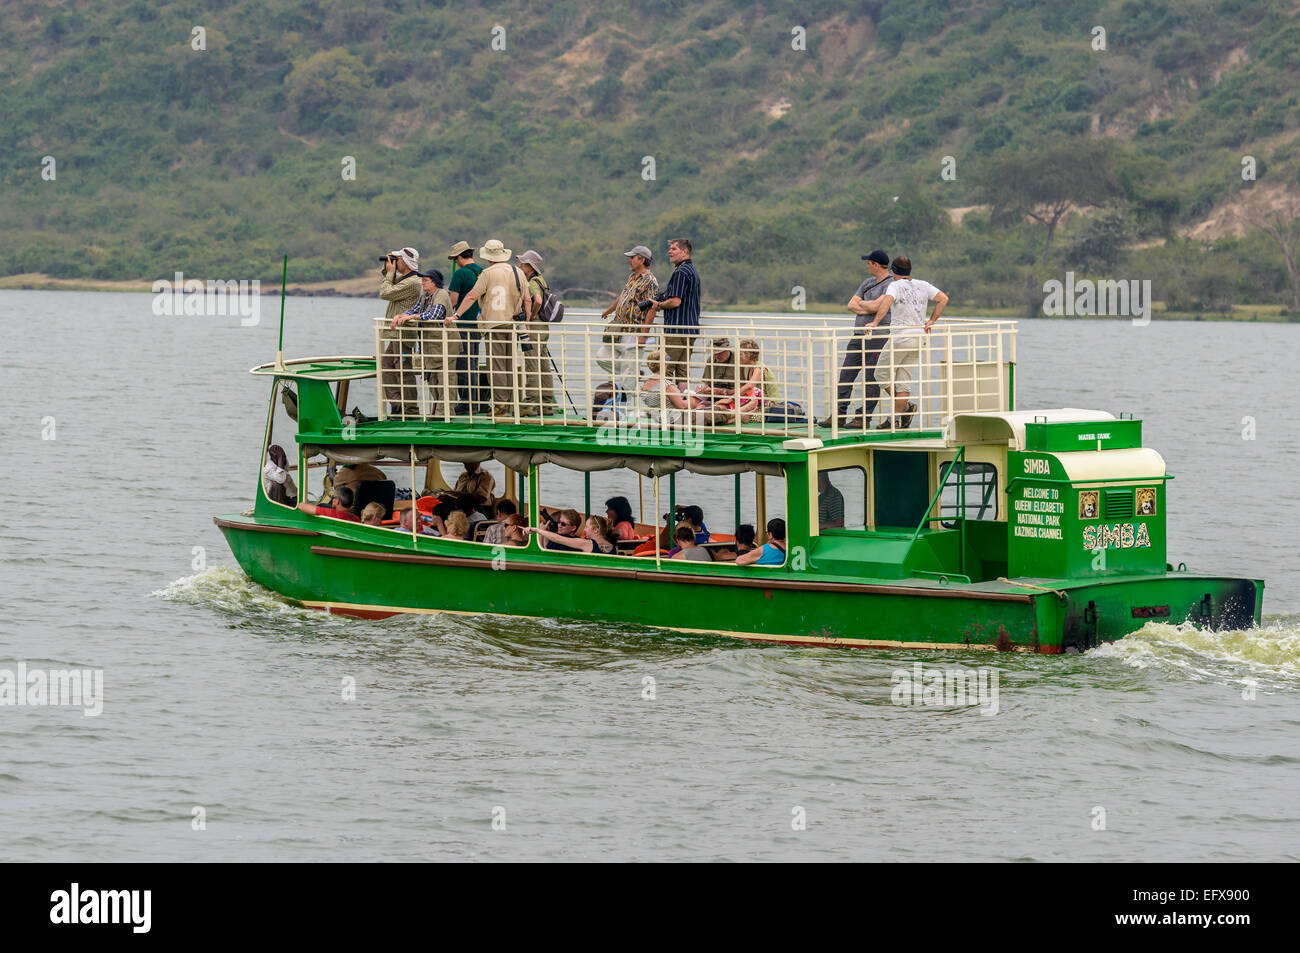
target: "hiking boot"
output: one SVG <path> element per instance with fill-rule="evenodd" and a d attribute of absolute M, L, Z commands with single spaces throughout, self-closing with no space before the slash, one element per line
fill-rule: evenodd
<path fill-rule="evenodd" d="M 468 416 L 470 413 L 470 409 L 469 405 L 465 403 L 454 405 L 452 412 L 453 416 Z"/>
<path fill-rule="evenodd" d="M 917 411 L 917 406 L 915 402 L 909 402 L 905 409 L 904 415 L 899 425 L 901 429 L 908 429 L 910 426 Z"/>
<path fill-rule="evenodd" d="M 830 417 L 815 422 L 816 426 L 821 428 L 830 429 L 835 426 L 835 422 Z M 838 427 L 844 429 L 849 426 L 849 422 L 848 422 L 842 418 L 838 422 Z"/>
<path fill-rule="evenodd" d="M 867 422 L 859 417 L 840 424 L 841 429 L 855 431 L 867 429 Z"/>

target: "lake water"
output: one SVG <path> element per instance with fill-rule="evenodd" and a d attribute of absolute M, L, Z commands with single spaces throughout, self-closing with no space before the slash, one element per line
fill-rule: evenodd
<path fill-rule="evenodd" d="M 0 291 L 0 385 L 11 474 L 0 487 L 0 667 L 103 669 L 103 714 L 67 707 L 0 707 L 0 860 L 412 860 L 427 859 L 1300 860 L 1300 504 L 1296 503 L 1300 325 L 1035 321 L 1021 324 L 1017 378 L 1021 407 L 1077 406 L 1135 413 L 1176 477 L 1168 492 L 1170 557 L 1175 563 L 1267 579 L 1263 628 L 1214 634 L 1161 624 L 1083 656 L 1047 657 L 787 648 L 596 625 L 431 616 L 364 622 L 298 609 L 242 577 L 210 516 L 247 508 L 256 476 L 268 386 L 245 371 L 275 356 L 275 321 L 242 328 L 237 318 L 155 318 L 147 295 Z M 289 299 L 287 355 L 368 353 L 372 303 L 355 299 Z M 997 669 L 1000 711 L 891 705 L 892 674 L 915 663 Z M 354 679 L 355 700 L 342 700 L 343 680 Z"/>

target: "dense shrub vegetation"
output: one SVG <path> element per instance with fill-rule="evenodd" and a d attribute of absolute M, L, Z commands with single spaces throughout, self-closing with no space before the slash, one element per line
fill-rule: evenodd
<path fill-rule="evenodd" d="M 876 246 L 907 254 L 960 305 L 1026 308 L 1034 287 L 1064 271 L 1152 279 L 1157 298 L 1186 311 L 1290 300 L 1279 247 L 1260 232 L 1208 242 L 1180 237 L 1243 190 L 1280 184 L 1299 192 L 1300 18 L 1280 0 L 1077 0 L 773 2 L 432 2 L 425 0 L 215 0 L 198 13 L 190 3 L 9 0 L 0 28 L 0 275 L 37 271 L 68 278 L 155 278 L 180 270 L 195 276 L 276 278 L 283 251 L 300 282 L 357 276 L 385 249 L 413 243 L 432 256 L 458 237 L 541 250 L 556 287 L 617 288 L 625 272 L 622 250 L 684 233 L 694 238 L 708 305 L 784 300 L 798 283 L 813 301 L 844 301 L 860 276 L 860 254 Z M 1242 181 L 1241 158 L 1255 156 L 1259 181 Z M 41 157 L 55 156 L 57 179 L 41 179 Z M 506 51 L 491 50 L 493 26 L 505 27 Z M 356 157 L 356 181 L 341 178 L 343 156 Z M 206 51 L 190 48 L 195 25 L 206 29 Z M 1106 27 L 1107 50 L 1093 50 L 1093 27 Z M 792 49 L 793 27 L 806 28 L 807 50 Z M 945 156 L 954 158 L 956 178 L 940 178 Z M 644 156 L 654 157 L 655 179 L 642 177 Z"/>

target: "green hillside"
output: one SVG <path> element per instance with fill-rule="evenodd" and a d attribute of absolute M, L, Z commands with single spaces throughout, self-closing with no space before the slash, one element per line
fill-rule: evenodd
<path fill-rule="evenodd" d="M 1153 281 L 1155 296 L 1177 310 L 1219 312 L 1235 304 L 1294 305 L 1282 251 L 1257 221 L 1300 194 L 1300 3 L 1241 0 L 1010 0 L 1000 3 L 901 0 L 743 5 L 715 2 L 428 3 L 411 0 L 259 0 L 102 3 L 9 1 L 0 22 L 0 275 L 36 272 L 67 278 L 256 277 L 275 282 L 284 251 L 299 282 L 357 277 L 387 248 L 413 243 L 432 261 L 452 240 L 500 237 L 509 247 L 541 250 L 555 287 L 617 288 L 626 270 L 621 252 L 641 241 L 660 251 L 675 234 L 693 238 L 708 305 L 786 301 L 800 284 L 813 302 L 846 300 L 861 273 L 859 255 L 876 246 L 907 254 L 961 306 L 1035 308 L 1043 281 L 1068 271 Z M 1253 156 L 1258 181 L 1242 180 L 1243 156 Z M 206 51 L 190 48 L 193 27 L 206 30 Z M 55 157 L 56 179 L 42 179 L 43 156 Z M 1064 209 L 1050 239 L 1045 208 Z M 344 156 L 355 157 L 356 180 L 342 178 Z M 1094 50 L 1093 27 L 1106 28 L 1106 50 Z M 504 27 L 505 51 L 492 49 L 494 25 Z M 654 179 L 643 176 L 644 156 L 654 157 Z M 950 155 L 956 178 L 940 177 Z"/>

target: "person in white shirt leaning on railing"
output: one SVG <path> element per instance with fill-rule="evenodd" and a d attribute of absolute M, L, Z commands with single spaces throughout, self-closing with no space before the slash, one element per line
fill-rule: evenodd
<path fill-rule="evenodd" d="M 893 258 L 890 270 L 893 279 L 883 295 L 873 301 L 865 302 L 864 306 L 878 315 L 887 311 L 890 315 L 890 339 L 882 355 L 884 367 L 884 381 L 881 388 L 893 397 L 893 411 L 877 429 L 893 429 L 897 420 L 897 429 L 907 429 L 911 424 L 918 407 L 908 387 L 919 370 L 922 343 L 944 311 L 949 300 L 946 294 L 929 282 L 911 278 L 912 263 L 906 255 Z M 934 311 L 926 318 L 927 304 L 935 301 Z"/>

